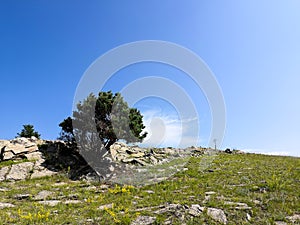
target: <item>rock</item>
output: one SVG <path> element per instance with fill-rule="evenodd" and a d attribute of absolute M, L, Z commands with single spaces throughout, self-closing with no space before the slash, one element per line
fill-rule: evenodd
<path fill-rule="evenodd" d="M 6 167 L 4 167 L 0 168 L 0 182 L 5 180 L 6 179 L 6 175 L 7 175 L 10 169 L 7 165 Z"/>
<path fill-rule="evenodd" d="M 249 207 L 246 203 L 234 202 L 226 201 L 225 200 L 224 205 L 230 205 L 234 206 L 235 209 L 242 210 L 249 210 L 253 208 Z"/>
<path fill-rule="evenodd" d="M 144 156 L 146 154 L 143 152 L 139 152 L 131 154 L 131 157 L 138 158 L 140 158 Z"/>
<path fill-rule="evenodd" d="M 1 152 L 0 155 L 0 161 L 3 160 L 9 160 L 13 159 L 22 158 L 24 157 L 24 154 L 28 154 L 29 153 L 39 151 L 37 143 L 43 142 L 41 140 L 37 141 L 36 139 L 20 137 L 22 138 L 17 138 L 10 141 L 0 141 Z M 4 146 L 5 148 L 2 147 Z"/>
<path fill-rule="evenodd" d="M 300 214 L 296 214 L 292 216 L 287 216 L 286 218 L 292 222 L 294 222 L 292 223 L 300 222 Z"/>
<path fill-rule="evenodd" d="M 5 146 L 7 146 L 10 142 L 11 141 L 5 140 L 0 140 L 0 149 L 1 149 Z"/>
<path fill-rule="evenodd" d="M 135 159 L 137 163 L 138 161 L 138 163 L 143 166 L 147 166 L 149 164 L 144 161 L 145 160 L 139 159 Z"/>
<path fill-rule="evenodd" d="M 14 156 L 14 154 L 10 151 L 5 151 L 3 155 L 3 160 L 9 160 L 13 158 Z"/>
<path fill-rule="evenodd" d="M 27 152 L 27 151 L 24 145 L 18 144 L 10 144 L 6 146 L 6 151 L 10 151 L 15 155 L 22 153 Z"/>
<path fill-rule="evenodd" d="M 29 139 L 31 142 L 37 142 L 39 139 L 37 137 L 33 136 Z"/>
<path fill-rule="evenodd" d="M 159 206 L 155 206 L 140 208 L 138 208 L 134 210 L 131 211 L 135 212 L 148 211 L 152 211 L 154 209 L 160 209 L 165 208 L 165 205 L 157 205 Z M 133 197 L 136 199 L 140 199 L 140 197 L 136 196 Z"/>
<path fill-rule="evenodd" d="M 248 221 L 252 221 L 250 220 L 252 219 L 249 213 L 247 213 L 246 216 Z"/>
<path fill-rule="evenodd" d="M 108 209 L 112 208 L 113 206 L 113 205 L 111 202 L 110 204 L 102 205 L 98 207 L 98 210 L 103 210 L 107 208 Z"/>
<path fill-rule="evenodd" d="M 246 152 L 239 150 L 233 150 L 233 153 L 236 154 L 246 154 Z"/>
<path fill-rule="evenodd" d="M 77 200 L 78 198 L 78 194 L 69 194 L 67 197 L 70 199 Z"/>
<path fill-rule="evenodd" d="M 4 154 L 6 146 L 0 146 L 0 162 L 3 161 L 4 157 Z"/>
<path fill-rule="evenodd" d="M 203 203 L 207 203 L 211 198 L 211 195 L 205 195 L 205 197 L 203 201 Z"/>
<path fill-rule="evenodd" d="M 111 146 L 110 149 L 110 151 L 112 159 L 116 161 L 117 159 L 117 155 L 118 153 L 115 148 Z"/>
<path fill-rule="evenodd" d="M 20 200 L 29 199 L 31 195 L 29 194 L 18 194 L 13 197 L 14 198 L 18 200 Z"/>
<path fill-rule="evenodd" d="M 150 156 L 150 162 L 155 165 L 159 162 L 158 161 L 154 156 Z"/>
<path fill-rule="evenodd" d="M 225 153 L 231 154 L 232 152 L 228 147 L 225 151 Z"/>
<path fill-rule="evenodd" d="M 227 224 L 227 219 L 225 213 L 224 214 L 223 210 L 214 208 L 208 208 L 207 211 L 207 215 L 209 216 L 216 221 L 217 221 L 223 224 Z"/>
<path fill-rule="evenodd" d="M 119 154 L 120 153 L 129 151 L 128 150 L 128 147 L 126 146 L 122 146 L 122 147 L 118 149 Z"/>
<path fill-rule="evenodd" d="M 48 200 L 46 201 L 39 201 L 40 204 L 42 204 L 50 206 L 55 206 L 59 204 L 60 203 L 62 202 L 59 200 Z"/>
<path fill-rule="evenodd" d="M 201 205 L 196 204 L 192 204 L 190 208 L 189 209 L 188 213 L 193 216 L 200 216 L 202 213 L 204 209 L 204 207 L 199 206 Z"/>
<path fill-rule="evenodd" d="M 24 145 L 28 143 L 29 142 L 27 138 L 23 137 L 18 137 L 16 138 L 12 140 L 11 139 L 11 143 L 15 144 L 19 144 Z"/>
<path fill-rule="evenodd" d="M 251 210 L 252 208 L 253 207 L 245 206 L 236 206 L 235 209 L 240 210 Z"/>
<path fill-rule="evenodd" d="M 83 203 L 79 200 L 67 200 L 63 203 L 66 204 L 76 204 Z"/>
<path fill-rule="evenodd" d="M 205 195 L 213 195 L 217 193 L 213 191 L 208 191 L 210 192 L 205 192 Z"/>
<path fill-rule="evenodd" d="M 140 159 L 136 158 L 125 158 L 127 159 L 123 159 L 122 162 L 127 163 L 137 163 L 143 166 L 149 165 L 147 163 Z"/>
<path fill-rule="evenodd" d="M 175 150 L 172 148 L 164 148 L 164 153 L 166 154 L 170 154 L 171 155 L 175 154 Z"/>
<path fill-rule="evenodd" d="M 106 189 L 110 188 L 110 186 L 106 184 L 102 184 L 102 186 L 101 184 L 99 188 L 102 189 Z"/>
<path fill-rule="evenodd" d="M 4 203 L 0 202 L 0 209 L 9 208 L 15 207 L 16 206 L 10 203 Z"/>
<path fill-rule="evenodd" d="M 158 214 L 169 212 L 174 212 L 179 210 L 183 207 L 179 204 L 166 204 L 166 206 L 164 206 L 164 207 L 153 212 L 153 213 Z"/>
<path fill-rule="evenodd" d="M 42 159 L 42 153 L 40 152 L 30 152 L 32 153 L 25 154 L 25 157 L 29 160 L 38 160 Z"/>
<path fill-rule="evenodd" d="M 130 224 L 133 225 L 150 225 L 155 223 L 156 219 L 156 217 L 146 216 L 139 216 Z"/>
<path fill-rule="evenodd" d="M 62 182 L 59 182 L 55 183 L 52 185 L 58 187 L 59 186 L 63 186 L 68 185 L 68 183 Z"/>
<path fill-rule="evenodd" d="M 25 148 L 26 152 L 30 152 L 28 153 L 32 152 L 37 151 L 39 150 L 37 145 L 35 143 L 33 146 L 27 147 Z"/>
<path fill-rule="evenodd" d="M 110 164 L 109 169 L 112 173 L 115 169 L 115 167 L 111 165 Z"/>
<path fill-rule="evenodd" d="M 96 191 L 97 189 L 97 187 L 92 185 L 93 186 L 89 186 L 85 188 L 85 190 L 90 191 Z"/>
<path fill-rule="evenodd" d="M 45 190 L 41 191 L 32 199 L 37 200 L 45 200 L 45 199 L 53 194 L 53 192 Z"/>
<path fill-rule="evenodd" d="M 253 203 L 257 205 L 260 205 L 261 203 L 261 201 L 257 200 L 253 200 Z"/>
<path fill-rule="evenodd" d="M 120 152 L 125 152 L 130 155 L 139 153 L 139 150 L 135 148 L 134 149 L 132 148 L 126 147 L 122 147 L 120 150 Z"/>
<path fill-rule="evenodd" d="M 0 192 L 6 192 L 10 190 L 9 188 L 4 187 L 0 187 Z"/>
<path fill-rule="evenodd" d="M 140 173 L 146 173 L 148 170 L 149 169 L 143 168 L 137 168 L 136 171 Z"/>
<path fill-rule="evenodd" d="M 286 222 L 282 221 L 275 221 L 275 225 L 288 225 Z"/>
<path fill-rule="evenodd" d="M 146 193 L 150 194 L 154 194 L 155 192 L 151 190 L 145 190 Z"/>
<path fill-rule="evenodd" d="M 30 162 L 23 162 L 25 163 L 16 164 L 12 165 L 10 171 L 6 177 L 6 180 L 22 180 L 26 179 L 29 175 L 30 171 L 33 169 L 34 163 Z"/>
<path fill-rule="evenodd" d="M 48 176 L 52 176 L 58 173 L 47 169 L 44 169 L 40 171 L 36 170 L 34 170 L 30 177 L 31 179 L 44 177 Z"/>

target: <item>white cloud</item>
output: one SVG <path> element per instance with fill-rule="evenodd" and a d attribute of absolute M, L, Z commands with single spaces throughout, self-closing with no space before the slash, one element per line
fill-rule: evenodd
<path fill-rule="evenodd" d="M 163 112 L 159 109 L 155 110 L 151 109 L 142 113 L 144 117 L 145 131 L 148 132 L 147 138 L 143 141 L 142 145 L 147 146 L 162 147 L 166 147 L 170 146 L 175 147 L 185 147 L 193 145 L 199 145 L 198 131 L 198 127 L 197 118 L 184 118 L 180 120 L 177 115 L 170 113 Z"/>
<path fill-rule="evenodd" d="M 295 153 L 291 151 L 289 152 L 290 151 L 285 151 L 275 150 L 273 151 L 269 149 L 244 149 L 243 151 L 251 153 L 263 154 L 267 155 L 271 155 L 286 156 L 293 156 L 300 157 L 300 156 L 299 152 L 298 154 L 293 154 Z"/>
<path fill-rule="evenodd" d="M 272 152 L 267 152 L 263 154 L 270 155 L 276 155 L 283 156 L 287 156 L 291 155 L 291 153 L 286 151 L 276 151 Z"/>

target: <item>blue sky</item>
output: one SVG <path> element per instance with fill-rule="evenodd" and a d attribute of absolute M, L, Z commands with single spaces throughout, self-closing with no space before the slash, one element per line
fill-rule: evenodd
<path fill-rule="evenodd" d="M 111 49 L 129 42 L 144 40 L 163 40 L 179 44 L 193 51 L 203 59 L 213 72 L 222 90 L 226 106 L 226 132 L 222 146 L 250 150 L 255 152 L 300 155 L 300 117 L 299 90 L 300 78 L 300 1 L 164 1 L 40 1 L 10 1 L 0 2 L 0 74 L 1 78 L 0 99 L 1 103 L 0 134 L 1 139 L 13 138 L 21 129 L 23 124 L 32 124 L 42 134 L 42 138 L 55 139 L 60 131 L 58 124 L 66 117 L 71 114 L 74 95 L 79 81 L 90 64 L 100 56 Z M 162 76 L 178 82 L 190 95 L 197 106 L 200 124 L 200 137 L 199 144 L 206 145 L 209 134 L 211 117 L 208 104 L 201 90 L 196 90 L 180 71 L 163 65 L 154 65 L 145 63 L 120 70 L 105 87 L 117 91 L 129 82 L 143 76 Z M 149 119 L 155 115 L 158 128 L 164 123 L 175 121 L 165 128 L 177 130 L 176 115 L 171 105 L 158 99 L 146 99 L 136 104 Z M 167 132 L 166 145 L 172 142 L 171 132 Z"/>

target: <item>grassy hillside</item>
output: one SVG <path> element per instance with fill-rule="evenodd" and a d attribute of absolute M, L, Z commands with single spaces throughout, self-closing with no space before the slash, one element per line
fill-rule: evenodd
<path fill-rule="evenodd" d="M 139 188 L 128 186 L 112 186 L 101 183 L 88 183 L 84 181 L 71 181 L 63 174 L 47 178 L 14 182 L 0 182 L 0 203 L 12 203 L 14 207 L 0 209 L 0 224 L 129 224 L 141 215 L 155 217 L 155 224 L 222 224 L 208 215 L 209 208 L 222 209 L 227 219 L 227 224 L 275 224 L 275 221 L 285 221 L 288 225 L 293 221 L 287 217 L 300 214 L 300 158 L 246 154 L 219 154 L 209 166 L 204 171 L 202 165 L 204 161 L 202 157 L 192 157 L 186 166 L 187 170 L 179 173 L 163 182 Z M 197 215 L 190 213 L 189 209 L 193 204 L 197 204 L 205 208 Z M 43 200 L 56 200 L 51 202 Z"/>

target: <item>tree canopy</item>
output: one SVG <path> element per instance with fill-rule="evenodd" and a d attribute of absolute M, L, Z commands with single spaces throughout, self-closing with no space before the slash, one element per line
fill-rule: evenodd
<path fill-rule="evenodd" d="M 98 96 L 91 94 L 85 99 L 77 104 L 77 110 L 73 112 L 73 118 L 69 117 L 59 124 L 62 130 L 60 139 L 71 141 L 74 141 L 74 137 L 80 140 L 81 144 L 89 142 L 93 142 L 97 143 L 97 140 L 100 140 L 103 146 L 107 149 L 114 143 L 119 140 L 123 140 L 129 143 L 141 142 L 146 137 L 147 133 L 142 131 L 145 127 L 143 123 L 143 117 L 138 109 L 134 108 L 130 108 L 119 92 L 114 94 L 110 91 L 107 92 L 99 92 Z"/>
<path fill-rule="evenodd" d="M 34 130 L 34 126 L 29 124 L 25 125 L 23 125 L 23 128 L 20 133 L 17 133 L 17 137 L 22 137 L 31 138 L 33 136 L 39 139 L 40 138 L 40 134 Z"/>

